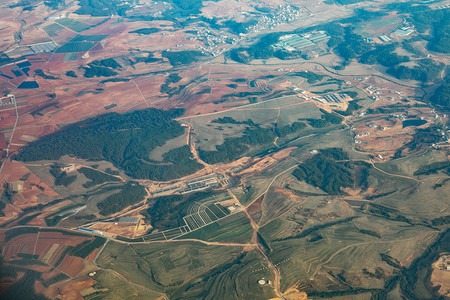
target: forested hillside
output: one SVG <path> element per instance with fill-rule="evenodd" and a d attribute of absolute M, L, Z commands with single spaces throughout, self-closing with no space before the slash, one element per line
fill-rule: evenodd
<path fill-rule="evenodd" d="M 155 147 L 163 145 L 167 140 L 177 137 L 184 133 L 183 127 L 172 119 L 182 114 L 182 110 L 165 111 L 154 109 L 148 109 L 124 114 L 111 113 L 96 117 L 70 125 L 52 134 L 46 136 L 30 144 L 17 155 L 16 159 L 24 161 L 49 160 L 57 160 L 63 155 L 71 155 L 86 159 L 94 159 L 110 161 L 123 170 L 130 176 L 136 178 L 147 178 L 157 180 L 168 180 L 192 173 L 201 168 L 201 165 L 190 159 L 190 151 L 185 147 L 177 148 L 163 155 L 165 161 L 156 163 L 149 160 L 148 155 Z"/>

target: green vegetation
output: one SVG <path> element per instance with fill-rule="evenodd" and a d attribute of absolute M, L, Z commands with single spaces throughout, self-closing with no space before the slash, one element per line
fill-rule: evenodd
<path fill-rule="evenodd" d="M 65 206 L 53 213 L 45 217 L 44 219 L 48 227 L 49 226 L 54 226 L 56 225 L 65 217 L 72 211 L 76 208 L 82 206 L 82 204 L 72 204 Z"/>
<path fill-rule="evenodd" d="M 262 37 L 257 43 L 256 43 L 247 48 L 237 48 L 230 51 L 229 55 L 231 59 L 237 62 L 242 63 L 248 63 L 255 59 L 266 59 L 272 57 L 274 54 L 274 49 L 271 45 L 277 43 L 281 34 L 279 33 L 272 33 Z"/>
<path fill-rule="evenodd" d="M 97 204 L 97 206 L 100 210 L 100 214 L 105 216 L 111 214 L 118 212 L 129 206 L 144 200 L 147 195 L 146 189 L 142 186 L 131 182 L 126 184 L 119 193 L 114 194 L 109 196 L 102 201 Z"/>
<path fill-rule="evenodd" d="M 69 42 L 58 48 L 57 48 L 55 52 L 58 53 L 64 53 L 81 52 L 85 52 L 92 48 L 95 45 L 91 42 Z"/>
<path fill-rule="evenodd" d="M 169 51 L 162 51 L 162 56 L 168 59 L 170 64 L 175 67 L 176 66 L 187 65 L 192 63 L 198 61 L 198 57 L 204 56 L 202 52 L 200 51 L 179 51 L 175 52 Z"/>
<path fill-rule="evenodd" d="M 142 212 L 153 227 L 159 230 L 171 229 L 185 225 L 183 218 L 190 213 L 189 210 L 195 202 L 210 196 L 212 192 L 199 192 L 183 195 L 174 195 L 157 197 L 150 200 L 149 209 Z"/>
<path fill-rule="evenodd" d="M 85 70 L 84 75 L 82 75 L 86 78 L 101 77 L 109 77 L 118 75 L 118 73 L 114 71 L 109 68 L 97 66 L 89 66 L 84 68 Z"/>
<path fill-rule="evenodd" d="M 400 56 L 394 52 L 396 48 L 396 44 L 390 44 L 378 46 L 373 50 L 367 52 L 362 55 L 359 62 L 366 64 L 375 64 L 377 63 L 387 67 L 392 67 L 401 63 L 410 61 L 407 56 Z"/>
<path fill-rule="evenodd" d="M 41 279 L 41 273 L 35 271 L 29 270 L 24 270 L 25 274 L 17 281 L 3 290 L 0 295 L 4 299 L 24 299 L 43 300 L 47 300 L 47 298 L 41 294 L 36 294 L 34 287 L 36 281 Z"/>
<path fill-rule="evenodd" d="M 121 68 L 121 66 L 117 61 L 112 58 L 108 58 L 108 59 L 99 60 L 95 60 L 89 63 L 87 67 L 84 67 L 85 72 L 84 73 L 84 77 L 88 78 L 99 77 L 109 77 L 118 75 L 118 73 L 112 69 L 117 69 Z M 123 81 L 123 79 L 120 80 Z"/>
<path fill-rule="evenodd" d="M 109 35 L 82 35 L 78 34 L 69 42 L 79 42 L 86 41 L 95 42 L 100 41 L 107 37 Z"/>
<path fill-rule="evenodd" d="M 117 69 L 121 68 L 121 66 L 116 60 L 112 58 L 108 58 L 108 59 L 99 60 L 95 60 L 89 63 L 88 65 L 92 67 L 93 66 L 104 67 L 108 68 Z"/>
<path fill-rule="evenodd" d="M 418 65 L 411 68 L 406 66 L 401 65 L 399 66 L 390 68 L 387 72 L 391 75 L 399 79 L 416 80 L 424 82 L 432 81 L 440 77 L 442 71 L 444 70 L 445 66 L 444 64 L 439 62 L 435 63 L 432 59 L 423 59 L 418 61 Z"/>
<path fill-rule="evenodd" d="M 447 76 L 444 83 L 443 83 L 436 89 L 434 93 L 430 98 L 429 100 L 432 104 L 440 106 L 446 109 L 450 109 L 450 76 Z"/>
<path fill-rule="evenodd" d="M 122 274 L 127 274 L 127 280 L 146 287 L 152 290 L 166 293 L 170 299 L 241 299 L 243 294 L 250 299 L 269 299 L 274 297 L 271 287 L 263 288 L 254 283 L 263 277 L 272 279 L 270 270 L 252 273 L 251 271 L 266 265 L 262 261 L 261 257 L 253 250 L 243 252 L 241 247 L 227 247 L 211 245 L 205 245 L 201 243 L 181 242 L 170 243 L 134 244 L 129 246 L 111 242 L 106 247 L 97 261 L 102 268 L 112 269 Z M 185 274 L 189 274 L 188 280 Z"/>
<path fill-rule="evenodd" d="M 148 155 L 155 148 L 162 145 L 168 140 L 175 138 L 184 133 L 183 127 L 177 122 L 172 119 L 182 114 L 182 109 L 167 111 L 153 109 L 147 109 L 123 114 L 111 113 L 102 115 L 67 126 L 53 134 L 44 137 L 28 145 L 16 158 L 24 161 L 45 160 L 57 160 L 63 155 L 68 154 L 87 159 L 104 159 L 113 163 L 124 171 L 130 176 L 136 178 L 147 178 L 157 180 L 169 180 L 190 174 L 203 167 L 194 160 L 190 159 L 191 155 L 188 147 L 185 146 L 171 150 L 163 155 L 164 162 L 153 162 L 149 160 Z"/>
<path fill-rule="evenodd" d="M 45 79 L 52 80 L 56 80 L 60 78 L 51 75 L 45 74 L 42 69 L 36 69 L 35 71 L 35 75 L 39 76 Z"/>
<path fill-rule="evenodd" d="M 136 33 L 142 35 L 148 35 L 162 31 L 158 28 L 141 28 L 133 31 L 128 32 L 130 33 Z"/>
<path fill-rule="evenodd" d="M 435 174 L 439 171 L 442 171 L 447 174 L 450 175 L 450 161 L 445 161 L 443 162 L 436 162 L 426 165 L 424 165 L 420 166 L 418 170 L 414 172 L 414 175 L 426 175 Z"/>
<path fill-rule="evenodd" d="M 67 71 L 65 75 L 71 77 L 77 78 L 78 77 L 74 71 L 72 70 L 68 71 Z"/>
<path fill-rule="evenodd" d="M 343 120 L 344 119 L 340 116 L 333 113 L 329 113 L 321 109 L 322 114 L 321 119 L 307 119 L 309 125 L 315 128 L 322 128 L 327 126 L 331 124 L 341 124 Z"/>
<path fill-rule="evenodd" d="M 329 194 L 343 194 L 342 188 L 352 187 L 356 184 L 367 188 L 368 183 L 367 180 L 368 174 L 365 170 L 368 168 L 363 164 L 357 164 L 349 162 L 337 162 L 340 160 L 348 160 L 348 154 L 337 148 L 321 149 L 319 153 L 309 158 L 299 165 L 299 168 L 294 171 L 293 174 L 298 180 L 304 181 L 314 186 L 318 187 Z M 353 174 L 359 170 L 358 175 L 363 176 L 356 181 Z"/>
<path fill-rule="evenodd" d="M 83 184 L 84 189 L 85 188 L 89 188 L 93 186 L 101 184 L 107 182 L 116 181 L 120 181 L 120 179 L 114 176 L 108 175 L 104 173 L 90 168 L 83 167 L 77 170 L 79 172 L 87 177 L 90 181 Z"/>
<path fill-rule="evenodd" d="M 432 225 L 435 226 L 440 226 L 448 224 L 450 224 L 450 215 L 446 215 L 448 216 L 440 217 L 436 218 L 432 220 Z"/>
<path fill-rule="evenodd" d="M 289 73 L 286 75 L 291 76 L 296 76 L 301 77 L 307 79 L 307 82 L 311 84 L 313 84 L 320 81 L 325 77 L 324 75 L 320 75 L 313 72 L 306 71 L 302 71 L 300 72 L 295 72 Z"/>
<path fill-rule="evenodd" d="M 250 241 L 252 236 L 252 229 L 251 225 L 249 221 L 244 213 L 237 213 L 228 217 L 210 224 L 206 226 L 191 232 L 180 237 L 182 239 L 199 239 L 207 241 L 224 242 L 240 242 L 244 243 Z"/>
<path fill-rule="evenodd" d="M 43 28 L 46 33 L 51 37 L 55 37 L 58 36 L 58 32 L 64 29 L 65 28 L 57 23 L 53 23 L 53 24 L 48 25 L 44 27 Z"/>
<path fill-rule="evenodd" d="M 106 79 L 99 82 L 103 84 L 105 83 L 112 82 L 128 82 L 131 80 L 128 78 L 108 78 L 110 79 Z M 112 107 L 118 106 L 115 104 L 111 104 L 115 106 Z M 105 108 L 106 110 L 106 107 Z"/>
<path fill-rule="evenodd" d="M 226 138 L 222 145 L 216 145 L 216 150 L 212 151 L 199 150 L 199 154 L 203 161 L 210 163 L 229 162 L 247 153 L 252 147 L 268 145 L 272 143 L 275 137 L 284 137 L 290 134 L 303 130 L 306 126 L 303 122 L 295 122 L 291 125 L 280 127 L 276 124 L 274 125 L 274 129 L 263 128 L 256 124 L 251 120 L 239 122 L 229 117 L 225 117 L 214 120 L 215 123 L 245 124 L 249 126 L 243 131 L 243 136 L 239 137 L 230 137 Z"/>
<path fill-rule="evenodd" d="M 51 167 L 50 172 L 54 177 L 55 179 L 54 185 L 60 186 L 62 185 L 67 187 L 69 185 L 75 181 L 77 177 L 76 175 L 68 176 L 66 171 L 62 171 L 60 167 L 56 165 L 55 165 Z"/>
<path fill-rule="evenodd" d="M 91 26 L 87 24 L 68 18 L 59 18 L 61 19 L 56 19 L 55 22 L 68 28 L 76 32 L 81 32 L 90 28 Z"/>
<path fill-rule="evenodd" d="M 89 15 L 97 17 L 102 17 L 100 16 L 108 17 L 112 15 L 126 16 L 126 11 L 130 9 L 130 5 L 125 3 L 120 0 L 80 0 L 78 5 L 81 6 L 75 12 L 76 14 L 83 15 Z"/>
<path fill-rule="evenodd" d="M 18 89 L 32 89 L 39 88 L 39 84 L 35 81 L 23 81 L 18 87 Z"/>
<path fill-rule="evenodd" d="M 69 249 L 66 254 L 67 255 L 75 256 L 76 257 L 85 258 L 91 254 L 94 250 L 101 247 L 106 241 L 106 239 L 102 237 L 94 237 L 94 239 L 92 240 L 87 240 L 77 245 L 73 246 L 70 246 L 66 249 Z"/>
<path fill-rule="evenodd" d="M 318 231 L 318 230 L 333 226 L 340 224 L 349 222 L 355 219 L 358 216 L 347 217 L 349 218 L 340 219 L 335 221 L 329 222 L 311 227 L 304 230 L 301 233 L 284 238 L 273 240 L 276 241 L 282 241 L 294 239 L 297 239 L 309 236 L 312 233 Z M 314 238 L 315 236 L 311 237 Z"/>

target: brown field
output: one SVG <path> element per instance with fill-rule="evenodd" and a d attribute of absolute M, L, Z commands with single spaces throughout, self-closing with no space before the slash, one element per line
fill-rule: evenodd
<path fill-rule="evenodd" d="M 117 223 L 117 224 L 113 222 L 99 222 L 89 227 L 90 229 L 97 230 L 115 235 L 117 235 L 127 237 L 132 237 L 134 234 L 136 230 L 136 224 L 134 223 Z"/>
<path fill-rule="evenodd" d="M 446 270 L 447 264 L 448 254 L 441 256 L 436 262 L 432 264 L 432 271 L 430 281 L 433 287 L 439 287 L 438 292 L 441 296 L 448 297 L 450 294 L 450 270 Z M 445 261 L 444 263 L 444 259 L 446 259 Z"/>

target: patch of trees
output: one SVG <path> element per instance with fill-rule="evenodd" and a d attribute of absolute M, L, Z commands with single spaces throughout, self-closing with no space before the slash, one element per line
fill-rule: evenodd
<path fill-rule="evenodd" d="M 386 276 L 383 269 L 381 267 L 377 267 L 374 273 L 370 272 L 367 268 L 362 268 L 363 274 L 367 275 L 372 278 L 380 279 L 384 279 Z"/>
<path fill-rule="evenodd" d="M 60 78 L 51 75 L 45 74 L 42 69 L 36 69 L 35 71 L 35 75 L 39 76 L 45 79 L 52 80 L 56 80 Z"/>
<path fill-rule="evenodd" d="M 250 119 L 249 119 L 245 121 L 238 121 L 234 119 L 231 117 L 225 116 L 227 117 L 222 117 L 211 121 L 211 123 L 226 124 L 246 124 L 251 126 L 255 126 L 255 123 Z"/>
<path fill-rule="evenodd" d="M 122 2 L 121 0 L 80 0 L 78 5 L 80 6 L 78 10 L 75 11 L 75 13 L 81 15 L 102 16 L 108 17 L 112 15 L 126 16 L 126 11 L 130 10 L 130 5 Z"/>
<path fill-rule="evenodd" d="M 343 117 L 333 113 L 329 113 L 321 109 L 322 114 L 320 119 L 305 119 L 308 121 L 309 125 L 315 128 L 322 128 L 327 126 L 331 124 L 341 124 L 343 120 Z"/>
<path fill-rule="evenodd" d="M 50 170 L 51 176 L 52 174 L 55 179 L 54 184 L 58 186 L 60 186 L 62 185 L 67 187 L 68 186 L 76 180 L 77 176 L 75 175 L 68 176 L 66 171 L 62 171 L 60 167 L 58 166 L 52 166 Z"/>
<path fill-rule="evenodd" d="M 211 195 L 211 192 L 207 191 L 200 192 L 183 195 L 175 195 L 163 196 L 152 199 L 149 209 L 142 212 L 153 227 L 162 230 L 171 229 L 185 225 L 183 217 L 189 214 L 189 209 L 195 201 L 200 200 Z"/>
<path fill-rule="evenodd" d="M 440 217 L 436 218 L 432 220 L 432 225 L 434 226 L 438 226 L 450 224 L 450 215 L 446 215 L 448 216 Z"/>
<path fill-rule="evenodd" d="M 424 33 L 430 30 L 432 35 L 429 37 L 425 37 L 428 41 L 427 47 L 429 50 L 444 53 L 450 53 L 450 10 L 446 9 L 431 9 L 426 6 L 422 6 L 422 10 L 416 10 L 410 13 L 410 18 L 414 24 L 417 31 Z"/>
<path fill-rule="evenodd" d="M 377 232 L 371 230 L 363 229 L 358 228 L 358 231 L 363 234 L 365 234 L 379 238 L 381 238 L 381 235 Z"/>
<path fill-rule="evenodd" d="M 116 181 L 120 181 L 120 179 L 118 178 L 90 168 L 83 167 L 79 169 L 78 170 L 78 171 L 89 179 L 91 180 L 83 184 L 84 189 L 85 188 L 89 188 L 93 186 L 101 184 L 105 182 Z"/>
<path fill-rule="evenodd" d="M 337 148 L 331 148 L 329 149 L 324 149 L 319 151 L 319 153 L 306 160 L 296 168 L 293 174 L 298 180 L 307 182 L 307 183 L 320 188 L 329 194 L 343 194 L 342 188 L 351 187 L 355 184 L 352 172 L 352 166 L 351 162 L 337 162 L 336 160 L 348 160 L 348 154 L 341 149 Z"/>
<path fill-rule="evenodd" d="M 44 5 L 51 8 L 53 10 L 55 10 L 65 5 L 65 0 L 46 0 L 48 1 L 44 1 Z"/>
<path fill-rule="evenodd" d="M 230 124 L 245 124 L 250 125 L 243 132 L 242 137 L 232 137 L 226 138 L 222 145 L 216 145 L 216 150 L 212 151 L 199 150 L 199 154 L 202 159 L 203 160 L 208 163 L 230 162 L 247 153 L 251 147 L 260 146 L 271 144 L 276 136 L 283 137 L 287 135 L 301 130 L 306 127 L 304 123 L 300 122 L 295 122 L 291 125 L 280 127 L 276 127 L 275 130 L 260 127 L 259 125 L 254 123 L 250 120 L 239 122 L 231 118 L 226 117 L 215 120 L 218 123 L 232 122 Z"/>
<path fill-rule="evenodd" d="M 78 77 L 74 71 L 72 70 L 68 71 L 64 74 L 67 76 L 76 78 Z"/>
<path fill-rule="evenodd" d="M 112 214 L 118 212 L 131 205 L 135 204 L 144 200 L 147 194 L 145 187 L 131 182 L 125 185 L 120 192 L 109 196 L 102 201 L 97 204 L 97 206 L 100 210 L 99 213 L 104 216 Z"/>
<path fill-rule="evenodd" d="M 396 48 L 396 44 L 389 44 L 387 45 L 377 46 L 375 49 L 367 52 L 362 55 L 359 61 L 365 64 L 374 64 L 378 63 L 386 67 L 393 67 L 401 63 L 408 62 L 409 58 L 406 56 L 400 56 L 394 52 Z"/>
<path fill-rule="evenodd" d="M 84 67 L 84 69 L 85 71 L 83 76 L 86 78 L 101 77 L 109 77 L 118 75 L 118 73 L 113 70 L 112 70 L 109 68 L 98 66 L 91 66 L 89 65 L 88 67 Z"/>
<path fill-rule="evenodd" d="M 432 104 L 440 106 L 447 109 L 450 109 L 450 77 L 448 76 L 447 76 L 444 83 L 439 86 L 435 91 L 433 95 L 431 96 L 429 100 Z"/>
<path fill-rule="evenodd" d="M 47 300 L 48 298 L 41 294 L 36 294 L 34 287 L 37 280 L 42 280 L 41 273 L 31 270 L 21 269 L 25 274 L 17 281 L 3 290 L 1 294 L 2 299 L 24 299 L 43 300 Z"/>
<path fill-rule="evenodd" d="M 252 20 L 247 22 L 237 22 L 233 20 L 227 20 L 223 25 L 229 29 L 231 33 L 238 35 L 242 33 L 247 33 L 250 26 L 258 24 L 256 20 Z"/>
<path fill-rule="evenodd" d="M 353 4 L 366 1 L 367 0 L 326 0 L 325 3 L 327 4 L 331 4 L 346 5 Z"/>
<path fill-rule="evenodd" d="M 143 35 L 148 35 L 162 31 L 160 30 L 162 29 L 152 27 L 154 28 L 143 28 L 128 32 L 131 33 L 135 33 Z"/>
<path fill-rule="evenodd" d="M 353 114 L 354 110 L 355 111 L 362 107 L 358 103 L 357 104 L 358 100 L 354 100 L 349 102 L 348 101 L 348 106 L 346 110 L 345 111 L 337 110 L 336 112 L 341 115 L 345 116 L 349 116 Z"/>
<path fill-rule="evenodd" d="M 195 172 L 203 168 L 203 166 L 196 161 L 193 157 L 188 146 L 186 145 L 181 147 L 173 149 L 168 152 L 163 154 L 163 162 L 148 162 L 141 160 L 134 159 L 129 161 L 123 168 L 126 173 L 133 174 L 137 178 L 153 178 L 154 180 L 165 181 L 186 176 Z"/>
<path fill-rule="evenodd" d="M 422 129 L 417 129 L 411 141 L 400 148 L 396 151 L 394 155 L 394 159 L 402 157 L 402 152 L 406 149 L 411 150 L 409 151 L 419 150 L 423 149 L 424 146 L 428 146 L 432 144 L 436 143 L 442 140 L 442 136 L 440 132 L 438 127 L 430 127 Z"/>
<path fill-rule="evenodd" d="M 167 140 L 175 138 L 184 133 L 184 128 L 177 122 L 172 119 L 179 116 L 184 112 L 180 109 L 165 111 L 154 109 L 147 109 L 123 114 L 110 113 L 102 115 L 69 125 L 58 131 L 29 144 L 14 158 L 24 161 L 49 160 L 57 160 L 63 155 L 71 155 L 86 159 L 103 159 L 111 162 L 117 167 L 125 171 L 127 175 L 136 178 L 146 178 L 156 180 L 167 180 L 177 178 L 180 174 L 188 175 L 202 167 L 191 158 L 190 150 L 182 147 L 170 151 L 162 156 L 168 164 L 156 164 L 148 159 L 148 154 L 158 146 L 162 146 Z"/>
<path fill-rule="evenodd" d="M 430 59 L 423 59 L 416 62 L 419 64 L 411 68 L 403 65 L 393 67 L 387 70 L 387 73 L 399 79 L 415 80 L 419 81 L 426 82 L 432 81 L 440 77 L 441 74 L 445 67 L 445 64 L 438 62 L 437 63 Z"/>
<path fill-rule="evenodd" d="M 85 73 L 84 72 L 84 77 L 88 78 L 99 77 L 109 77 L 118 75 L 118 73 L 112 69 L 119 69 L 121 66 L 117 61 L 112 58 L 107 58 L 109 59 L 99 60 L 95 60 L 89 63 L 87 67 L 84 67 Z"/>
<path fill-rule="evenodd" d="M 111 78 L 104 80 L 100 81 L 101 85 L 102 84 L 110 82 L 128 82 L 131 80 L 128 78 Z"/>
<path fill-rule="evenodd" d="M 230 51 L 229 55 L 231 59 L 237 62 L 244 63 L 248 63 L 254 59 L 266 59 L 272 57 L 274 53 L 274 49 L 271 45 L 275 44 L 279 39 L 281 35 L 280 33 L 272 33 L 262 37 L 258 42 L 246 48 L 240 48 L 234 49 Z"/>
<path fill-rule="evenodd" d="M 105 67 L 114 69 L 118 69 L 122 67 L 121 66 L 116 60 L 112 58 L 108 58 L 108 59 L 99 60 L 95 60 L 89 63 L 89 66 L 94 66 Z"/>
<path fill-rule="evenodd" d="M 71 246 L 69 252 L 68 250 L 67 255 L 75 256 L 76 257 L 85 258 L 91 254 L 94 250 L 101 247 L 106 241 L 106 239 L 102 237 L 97 237 L 97 236 L 92 240 L 87 240 L 77 245 L 73 246 Z"/>
<path fill-rule="evenodd" d="M 200 51 L 186 50 L 188 51 L 175 51 L 177 52 L 169 51 L 164 51 L 162 52 L 162 56 L 168 59 L 170 64 L 175 67 L 176 66 L 178 66 L 187 65 L 197 61 L 198 61 L 199 56 L 200 57 L 205 55 Z"/>
<path fill-rule="evenodd" d="M 325 77 L 324 75 L 320 75 L 313 72 L 306 71 L 303 71 L 299 72 L 293 72 L 288 74 L 288 76 L 296 76 L 301 77 L 307 79 L 307 82 L 311 84 L 313 84 L 320 81 Z"/>
<path fill-rule="evenodd" d="M 446 161 L 444 162 L 435 162 L 427 165 L 423 165 L 418 168 L 419 169 L 414 172 L 414 175 L 426 175 L 435 174 L 439 171 L 442 171 L 450 175 L 450 161 Z"/>
<path fill-rule="evenodd" d="M 354 219 L 359 217 L 356 216 L 351 216 L 353 217 L 349 217 L 342 219 L 322 224 L 311 227 L 304 230 L 300 233 L 299 234 L 280 239 L 273 240 L 276 241 L 281 241 L 306 237 L 312 233 L 317 231 L 321 229 L 327 228 L 338 224 L 346 223 L 353 220 Z"/>

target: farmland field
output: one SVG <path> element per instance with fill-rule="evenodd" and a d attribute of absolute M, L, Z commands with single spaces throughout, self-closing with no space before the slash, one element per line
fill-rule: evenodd
<path fill-rule="evenodd" d="M 72 30 L 76 32 L 81 32 L 86 30 L 90 28 L 91 26 L 82 22 L 73 19 L 67 18 L 63 18 L 55 20 L 55 22 Z"/>
<path fill-rule="evenodd" d="M 43 28 L 47 34 L 51 37 L 54 37 L 58 35 L 58 32 L 64 29 L 64 27 L 63 27 L 57 23 L 53 23 L 53 24 L 48 25 Z"/>
<path fill-rule="evenodd" d="M 178 239 L 199 239 L 208 241 L 233 242 L 238 242 L 242 243 L 249 242 L 252 236 L 252 228 L 247 218 L 244 213 L 237 213 L 218 221 L 211 223 L 206 226 L 178 237 Z"/>
<path fill-rule="evenodd" d="M 74 42 L 89 41 L 95 42 L 100 41 L 107 37 L 109 35 L 78 35 L 74 37 L 70 42 Z"/>
<path fill-rule="evenodd" d="M 223 1 L 25 0 L 3 2 L 0 15 L 0 299 L 219 299 L 354 300 L 441 299 L 446 291 L 431 268 L 441 268 L 438 277 L 445 275 L 445 265 L 435 263 L 438 256 L 450 252 L 450 166 L 448 21 L 450 16 L 448 1 L 372 1 L 350 0 L 301 1 Z"/>
<path fill-rule="evenodd" d="M 71 43 L 67 43 L 60 47 L 56 50 L 56 53 L 68 53 L 83 52 L 87 51 L 93 47 L 94 45 L 93 43 L 89 42 L 69 42 Z"/>

